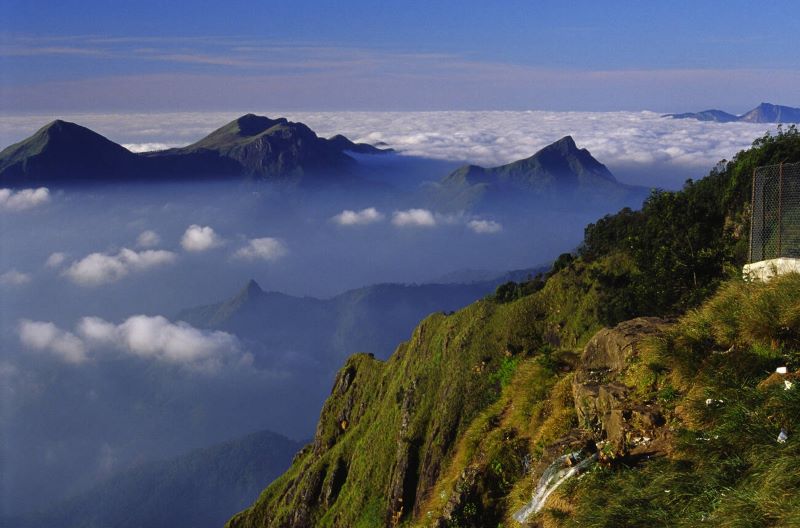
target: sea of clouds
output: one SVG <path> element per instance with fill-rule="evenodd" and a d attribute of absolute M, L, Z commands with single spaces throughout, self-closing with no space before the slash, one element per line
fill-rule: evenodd
<path fill-rule="evenodd" d="M 668 188 L 679 187 L 687 177 L 702 178 L 720 159 L 728 159 L 766 132 L 775 129 L 775 124 L 717 123 L 665 118 L 655 112 L 453 111 L 419 112 L 286 112 L 256 109 L 255 113 L 304 122 L 322 136 L 328 137 L 341 132 L 353 140 L 372 143 L 383 142 L 405 155 L 494 166 L 528 157 L 544 146 L 566 135 L 572 135 L 579 147 L 586 148 L 624 182 Z M 99 114 L 3 116 L 0 120 L 0 144 L 5 145 L 21 140 L 54 118 L 58 117 L 82 124 L 135 151 L 154 150 L 188 144 L 241 115 L 243 112 L 193 112 L 146 114 Z"/>

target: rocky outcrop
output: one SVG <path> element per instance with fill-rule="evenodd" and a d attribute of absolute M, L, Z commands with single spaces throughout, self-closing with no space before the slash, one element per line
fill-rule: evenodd
<path fill-rule="evenodd" d="M 400 427 L 397 438 L 395 458 L 391 473 L 387 516 L 390 520 L 392 526 L 398 525 L 409 507 L 413 507 L 417 481 L 416 476 L 418 463 L 418 444 L 409 435 L 409 427 L 414 408 L 416 385 L 413 381 L 408 388 L 403 390 L 397 395 L 400 402 Z"/>
<path fill-rule="evenodd" d="M 660 451 L 666 434 L 665 421 L 661 408 L 653 401 L 639 401 L 634 395 L 633 389 L 625 384 L 625 372 L 637 360 L 644 342 L 662 333 L 668 324 L 665 320 L 654 318 L 639 318 L 621 323 L 614 328 L 601 330 L 586 345 L 573 378 L 572 387 L 576 410 L 580 425 L 589 431 L 594 440 L 602 443 L 601 455 L 613 458 L 628 455 L 637 455 Z"/>
<path fill-rule="evenodd" d="M 323 407 L 317 427 L 312 448 L 314 455 L 319 456 L 335 445 L 342 435 L 362 418 L 366 410 L 365 390 L 369 390 L 369 385 L 358 379 L 363 370 L 380 368 L 383 364 L 375 359 L 372 354 L 357 354 L 349 358 L 344 368 L 339 371 L 336 378 L 329 398 Z"/>

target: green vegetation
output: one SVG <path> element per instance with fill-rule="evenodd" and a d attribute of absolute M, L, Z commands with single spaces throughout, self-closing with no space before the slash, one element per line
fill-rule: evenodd
<path fill-rule="evenodd" d="M 664 433 L 654 459 L 601 449 L 606 461 L 558 490 L 549 498 L 546 509 L 531 520 L 532 525 L 613 527 L 654 526 L 800 526 L 797 420 L 800 415 L 800 386 L 785 391 L 783 381 L 768 375 L 779 365 L 800 366 L 800 277 L 789 276 L 766 285 L 746 283 L 732 276 L 744 261 L 752 168 L 760 164 L 800 160 L 800 133 L 793 128 L 765 137 L 699 182 L 689 182 L 681 192 L 654 192 L 641 212 L 625 210 L 587 227 L 585 243 L 576 257 L 562 257 L 551 273 L 524 284 L 505 284 L 493 295 L 450 316 L 429 316 L 384 364 L 366 355 L 353 356 L 340 372 L 320 419 L 316 437 L 287 473 L 266 489 L 256 504 L 230 520 L 229 527 L 376 526 L 494 527 L 518 525 L 511 514 L 531 499 L 537 476 L 557 456 L 582 447 L 598 432 L 580 425 L 573 394 L 573 373 L 587 341 L 604 326 L 639 315 L 684 315 L 662 335 L 650 338 L 618 374 L 632 403 L 657 406 Z M 790 438 L 784 445 L 775 440 L 783 427 Z"/>
<path fill-rule="evenodd" d="M 709 526 L 730 527 L 798 526 L 800 522 L 800 471 L 800 451 L 796 436 L 800 431 L 800 387 L 785 390 L 782 375 L 767 376 L 779 366 L 795 363 L 800 346 L 800 276 L 785 276 L 766 285 L 729 281 L 709 302 L 684 316 L 655 348 L 668 373 L 659 384 L 661 393 L 668 387 L 676 400 L 670 420 L 675 437 L 673 454 L 658 461 L 612 469 L 597 467 L 563 494 L 572 494 L 575 511 L 564 523 L 554 525 L 592 527 L 627 526 L 697 526 L 707 522 Z M 783 428 L 790 438 L 784 445 L 776 441 Z"/>
<path fill-rule="evenodd" d="M 523 358 L 534 357 L 543 345 L 542 336 L 558 322 L 547 317 L 552 298 L 545 295 L 527 297 L 506 305 L 483 300 L 450 316 L 439 314 L 428 317 L 415 331 L 410 341 L 401 345 L 385 364 L 365 355 L 353 356 L 339 373 L 330 398 L 323 408 L 314 442 L 285 475 L 266 490 L 253 508 L 234 518 L 229 526 L 243 527 L 268 525 L 317 526 L 378 526 L 390 521 L 408 522 L 421 512 L 422 503 L 452 458 L 473 456 L 458 440 L 482 422 L 492 431 L 496 420 L 485 414 L 495 404 L 504 406 L 502 394 L 510 393 L 512 377 L 520 376 L 523 370 L 514 368 Z M 528 441 L 521 438 L 512 450 L 498 448 L 485 462 L 493 463 L 494 484 L 502 484 L 486 491 L 491 498 L 503 493 L 520 475 L 519 449 Z M 504 435 L 495 431 L 490 438 L 511 438 L 515 433 Z M 568 301 L 564 310 L 579 310 Z M 569 298 L 578 299 L 577 290 Z"/>
<path fill-rule="evenodd" d="M 725 277 L 736 273 L 746 259 L 749 228 L 749 207 L 753 170 L 758 166 L 800 160 L 800 134 L 794 125 L 776 135 L 765 135 L 754 142 L 752 149 L 741 152 L 730 162 L 722 162 L 705 178 L 696 182 L 688 181 L 681 192 L 654 191 L 646 201 L 641 211 L 624 210 L 588 226 L 580 255 L 585 262 L 594 262 L 618 253 L 625 256 L 626 265 L 598 271 L 595 278 L 602 288 L 600 317 L 604 324 L 611 325 L 634 316 L 680 314 L 709 296 Z"/>

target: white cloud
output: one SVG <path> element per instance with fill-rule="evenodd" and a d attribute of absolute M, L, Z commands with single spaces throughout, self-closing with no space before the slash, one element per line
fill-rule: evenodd
<path fill-rule="evenodd" d="M 136 315 L 117 325 L 96 317 L 85 317 L 78 323 L 78 331 L 87 341 L 95 346 L 110 346 L 135 356 L 171 363 L 206 367 L 218 364 L 227 355 L 239 353 L 239 341 L 232 335 L 224 332 L 199 330 L 184 322 L 173 323 L 162 316 Z"/>
<path fill-rule="evenodd" d="M 65 362 L 75 364 L 83 363 L 88 359 L 84 342 L 74 334 L 60 329 L 51 322 L 44 322 L 25 320 L 20 321 L 18 330 L 20 340 L 26 347 L 40 351 L 49 351 Z"/>
<path fill-rule="evenodd" d="M 20 211 L 29 209 L 46 203 L 50 201 L 50 193 L 48 188 L 44 187 L 33 189 L 23 189 L 16 191 L 5 188 L 0 189 L 0 211 L 4 210 L 11 211 Z"/>
<path fill-rule="evenodd" d="M 151 230 L 146 230 L 139 234 L 137 238 L 136 245 L 142 248 L 149 248 L 154 247 L 159 245 L 161 240 L 160 236 L 155 231 Z"/>
<path fill-rule="evenodd" d="M 54 252 L 49 256 L 45 262 L 45 266 L 49 268 L 57 268 L 61 266 L 66 260 L 67 256 L 64 252 Z"/>
<path fill-rule="evenodd" d="M 181 240 L 181 245 L 186 251 L 195 252 L 202 252 L 213 248 L 219 246 L 222 242 L 214 230 L 209 226 L 202 226 L 194 224 L 187 228 Z"/>
<path fill-rule="evenodd" d="M 74 262 L 64 271 L 64 275 L 77 284 L 85 286 L 93 286 L 117 281 L 133 272 L 140 272 L 155 267 L 173 263 L 177 257 L 175 253 L 163 250 L 146 250 L 138 252 L 124 247 L 115 255 L 100 253 L 93 253 L 78 261 Z"/>
<path fill-rule="evenodd" d="M 62 330 L 52 323 L 26 320 L 21 321 L 19 327 L 19 337 L 23 345 L 31 349 L 49 351 L 67 363 L 81 363 L 97 356 L 96 351 L 112 349 L 127 355 L 164 363 L 179 365 L 201 370 L 214 371 L 227 362 L 246 363 L 251 360 L 249 354 L 243 353 L 238 338 L 225 332 L 200 330 L 184 322 L 172 322 L 162 316 L 134 315 L 118 325 L 98 317 L 84 317 L 78 322 L 75 333 Z"/>
<path fill-rule="evenodd" d="M 349 210 L 345 210 L 333 217 L 332 220 L 336 223 L 343 226 L 365 225 L 381 221 L 386 217 L 374 207 L 369 207 L 359 211 Z"/>
<path fill-rule="evenodd" d="M 426 209 L 411 209 L 403 211 L 396 211 L 393 213 L 392 224 L 399 227 L 434 227 L 437 223 L 436 218 L 432 212 Z"/>
<path fill-rule="evenodd" d="M 502 229 L 502 225 L 496 221 L 488 220 L 484 220 L 474 219 L 467 222 L 467 227 L 477 234 L 492 234 L 500 232 Z"/>
<path fill-rule="evenodd" d="M 284 243 L 278 239 L 270 237 L 252 239 L 248 241 L 247 245 L 236 251 L 232 257 L 245 260 L 259 260 L 274 261 L 283 257 L 288 253 L 288 249 Z"/>
<path fill-rule="evenodd" d="M 84 317 L 79 322 L 77 326 L 77 330 L 80 335 L 90 343 L 102 345 L 105 344 L 113 344 L 117 338 L 117 326 L 99 317 Z"/>
<path fill-rule="evenodd" d="M 0 285 L 17 286 L 26 284 L 30 282 L 31 278 L 30 274 L 24 273 L 14 269 L 12 269 L 0 275 Z"/>
<path fill-rule="evenodd" d="M 150 143 L 130 143 L 122 144 L 122 146 L 135 153 L 148 152 L 164 150 L 182 145 L 179 144 L 169 143 L 152 142 Z"/>

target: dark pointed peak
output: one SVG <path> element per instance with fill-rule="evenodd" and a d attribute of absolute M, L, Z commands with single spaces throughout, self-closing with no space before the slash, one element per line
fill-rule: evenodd
<path fill-rule="evenodd" d="M 243 288 L 240 293 L 240 295 L 245 294 L 249 295 L 256 294 L 260 294 L 264 293 L 263 289 L 260 286 L 254 279 L 250 279 Z"/>
<path fill-rule="evenodd" d="M 93 132 L 93 131 L 75 123 L 66 121 L 57 118 L 40 129 L 41 132 L 56 133 L 84 131 Z"/>
<path fill-rule="evenodd" d="M 574 140 L 571 135 L 567 135 L 558 140 L 547 147 L 551 149 L 559 150 L 566 153 L 579 150 Z"/>
<path fill-rule="evenodd" d="M 225 306 L 236 308 L 246 304 L 255 299 L 259 298 L 265 294 L 256 281 L 251 278 L 240 291 L 233 297 L 225 303 Z"/>
<path fill-rule="evenodd" d="M 571 135 L 567 135 L 556 141 L 544 147 L 531 156 L 529 160 L 540 160 L 557 158 L 561 158 L 565 159 L 577 156 L 580 157 L 590 156 L 589 152 L 585 149 L 580 149 L 575 142 Z"/>

